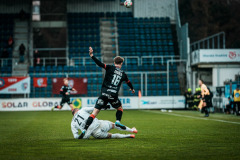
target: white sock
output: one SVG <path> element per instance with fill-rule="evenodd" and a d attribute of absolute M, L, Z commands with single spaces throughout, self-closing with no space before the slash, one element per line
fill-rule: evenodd
<path fill-rule="evenodd" d="M 115 128 L 122 131 L 133 132 L 133 130 L 126 126 L 125 125 L 126 129 L 125 130 L 120 128 L 121 127 L 117 127 L 115 124 Z"/>
<path fill-rule="evenodd" d="M 127 135 L 123 134 L 115 133 L 117 134 L 112 134 L 111 138 L 113 139 L 120 138 L 129 138 L 130 136 L 130 134 Z"/>

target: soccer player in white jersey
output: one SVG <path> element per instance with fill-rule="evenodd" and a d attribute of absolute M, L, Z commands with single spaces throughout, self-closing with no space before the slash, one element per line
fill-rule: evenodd
<path fill-rule="evenodd" d="M 103 139 L 108 138 L 135 138 L 135 135 L 133 134 L 121 134 L 117 133 L 115 134 L 109 133 L 107 132 L 114 128 L 123 131 L 127 131 L 132 133 L 136 133 L 138 132 L 135 127 L 131 129 L 128 127 L 125 128 L 127 129 L 123 129 L 121 128 L 116 126 L 115 123 L 105 120 L 99 120 L 96 118 L 94 119 L 92 124 L 91 124 L 83 137 L 82 137 L 78 134 L 78 130 L 84 131 L 85 124 L 88 118 L 92 112 L 94 108 L 92 107 L 86 107 L 79 110 L 80 109 L 75 109 L 72 111 L 73 117 L 71 124 L 71 128 L 73 135 L 75 139 L 87 139 L 91 137 L 92 136 L 95 138 Z"/>

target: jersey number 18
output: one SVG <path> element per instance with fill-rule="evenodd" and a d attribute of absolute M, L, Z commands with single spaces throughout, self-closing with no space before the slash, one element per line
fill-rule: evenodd
<path fill-rule="evenodd" d="M 112 84 L 116 86 L 118 85 L 121 79 L 121 76 L 114 74 L 113 77 Z"/>

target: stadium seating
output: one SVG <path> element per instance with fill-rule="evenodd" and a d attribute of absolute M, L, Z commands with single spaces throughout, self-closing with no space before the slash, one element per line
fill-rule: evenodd
<path fill-rule="evenodd" d="M 14 20 L 15 14 L 0 14 L 0 19 L 1 23 L 0 28 L 0 57 L 2 57 L 2 53 L 4 49 L 6 49 L 8 53 L 8 57 L 11 58 L 12 56 L 12 46 L 8 46 L 8 40 L 10 36 L 13 37 L 13 30 Z M 4 61 L 0 61 L 1 70 L 0 71 L 1 74 L 6 73 L 11 73 L 12 71 L 12 60 L 10 59 L 5 59 Z"/>
<path fill-rule="evenodd" d="M 38 66 L 29 68 L 29 73 L 31 77 L 48 77 L 48 82 L 49 86 L 43 89 L 36 89 L 40 92 L 33 91 L 37 88 L 32 88 L 31 97 L 41 97 L 52 96 L 57 97 L 61 95 L 52 95 L 51 78 L 58 77 L 65 77 L 67 73 L 71 77 L 88 77 L 88 94 L 83 96 L 97 96 L 100 90 L 102 81 L 102 69 L 96 66 L 96 64 L 89 58 L 88 49 L 89 45 L 94 47 L 95 55 L 100 58 L 101 57 L 100 30 L 100 18 L 102 17 L 109 18 L 116 17 L 118 28 L 118 36 L 119 54 L 127 59 L 123 68 L 128 74 L 129 78 L 133 83 L 135 90 L 139 90 L 148 88 L 147 95 L 150 96 L 163 95 L 167 95 L 167 61 L 176 55 L 174 51 L 173 35 L 169 18 L 133 18 L 132 13 L 130 12 L 110 12 L 106 13 L 68 13 L 68 55 L 74 66 Z M 170 95 L 180 95 L 180 89 L 176 64 L 170 64 L 169 81 Z M 123 84 L 123 96 L 132 96 L 131 92 L 128 91 L 128 86 Z M 84 74 L 88 72 L 98 73 L 96 75 Z M 141 72 L 150 72 L 141 77 Z M 141 88 L 141 78 L 143 78 L 143 88 Z M 162 73 L 152 73 L 157 71 L 162 71 Z M 145 84 L 146 77 L 147 75 L 147 83 Z M 158 56 L 153 59 L 151 58 L 154 56 Z M 144 96 L 146 94 L 142 91 Z"/>
<path fill-rule="evenodd" d="M 14 20 L 15 14 L 0 14 L 0 19 L 1 23 L 0 28 L 0 48 L 1 52 L 2 52 L 4 48 L 7 48 L 11 55 L 12 51 L 12 48 L 9 48 L 7 44 L 8 40 L 10 36 L 13 37 L 13 32 Z M 12 55 L 8 56 L 11 57 L 11 56 Z"/>
<path fill-rule="evenodd" d="M 8 40 L 10 36 L 13 37 L 13 32 L 14 20 L 15 14 L 0 14 L 0 19 L 1 23 L 0 28 L 0 57 L 2 57 L 2 53 L 4 49 L 6 49 L 8 53 L 8 57 L 9 59 L 2 59 L 0 61 L 0 73 L 1 77 L 3 77 L 11 75 L 12 69 L 12 59 L 9 58 L 13 57 L 12 56 L 12 52 L 13 48 L 8 46 Z M 0 94 L 0 98 L 10 98 L 11 96 L 12 95 L 6 94 Z"/>
<path fill-rule="evenodd" d="M 171 26 L 169 18 L 134 18 L 128 15 L 129 16 L 117 16 L 118 32 L 119 36 L 118 40 L 119 44 L 119 52 L 121 56 L 137 56 L 142 57 L 140 66 L 138 64 L 137 59 L 127 59 L 127 68 L 125 65 L 125 71 L 142 71 L 146 72 L 151 71 L 167 71 L 167 60 L 168 60 L 175 56 L 173 42 L 173 38 Z M 167 95 L 167 79 L 166 74 L 159 74 L 156 73 L 152 74 L 148 74 L 148 80 L 147 85 L 148 91 L 147 96 L 163 95 Z M 169 79 L 170 81 L 170 95 L 180 95 L 180 89 L 178 79 L 178 75 L 176 71 L 177 67 L 174 63 L 170 67 Z M 126 96 L 130 96 L 131 94 L 124 90 L 123 95 Z M 139 89 L 140 84 L 134 83 L 136 89 Z M 158 56 L 159 58 L 152 59 L 151 56 Z M 133 79 L 136 79 L 135 75 Z M 136 81 L 140 83 L 140 80 Z M 143 95 L 147 95 L 144 92 Z"/>

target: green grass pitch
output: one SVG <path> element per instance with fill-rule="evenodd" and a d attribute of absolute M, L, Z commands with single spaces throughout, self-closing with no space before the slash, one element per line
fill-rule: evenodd
<path fill-rule="evenodd" d="M 208 118 L 203 118 L 203 115 L 198 112 L 188 111 L 174 111 L 171 113 L 166 113 L 158 111 L 138 110 L 125 110 L 123 116 L 122 123 L 130 127 L 136 127 L 139 132 L 134 139 L 101 139 L 77 140 L 73 139 L 70 127 L 72 116 L 69 111 L 51 112 L 0 112 L 0 160 L 11 159 L 99 159 L 109 159 L 113 160 L 118 159 L 129 159 L 133 160 L 144 159 L 188 159 L 192 160 L 201 159 L 240 159 L 240 118 L 232 115 L 217 114 L 213 114 Z M 115 111 L 101 111 L 97 118 L 115 121 Z M 116 130 L 110 132 L 127 133 Z"/>

